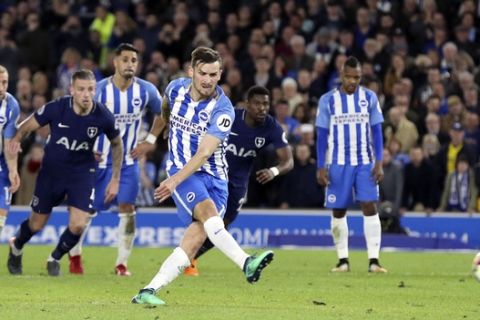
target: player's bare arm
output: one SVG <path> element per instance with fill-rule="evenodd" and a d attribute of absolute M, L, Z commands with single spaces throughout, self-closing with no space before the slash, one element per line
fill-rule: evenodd
<path fill-rule="evenodd" d="M 118 136 L 114 138 L 110 141 L 111 143 L 112 157 L 112 177 L 106 189 L 105 196 L 105 203 L 112 201 L 114 197 L 118 194 L 120 177 L 120 173 L 122 165 L 123 157 L 123 143 L 119 134 Z"/>
<path fill-rule="evenodd" d="M 146 139 L 139 143 L 131 152 L 132 157 L 135 158 L 141 157 L 150 151 L 154 150 L 156 145 L 156 139 L 166 127 L 166 123 L 164 118 L 160 115 L 155 115 L 150 131 L 147 136 Z"/>
<path fill-rule="evenodd" d="M 9 172 L 9 177 L 10 185 L 9 190 L 11 193 L 15 193 L 18 189 L 20 185 L 20 177 L 18 173 L 18 168 L 17 153 L 13 154 L 8 152 L 5 154 L 5 158 L 6 162 Z M 7 150 L 9 147 L 10 142 L 11 144 L 11 139 L 6 139 L 4 140 Z"/>
<path fill-rule="evenodd" d="M 382 181 L 384 176 L 382 161 L 375 161 L 374 168 L 373 166 L 372 173 L 372 179 L 378 183 Z"/>
<path fill-rule="evenodd" d="M 292 169 L 294 164 L 293 159 L 292 151 L 290 146 L 285 147 L 277 149 L 276 152 L 280 163 L 276 166 L 269 168 L 262 169 L 256 172 L 256 179 L 260 184 L 264 184 L 274 179 L 277 175 L 281 175 L 286 173 Z"/>
<path fill-rule="evenodd" d="M 33 113 L 20 124 L 14 137 L 10 141 L 10 143 L 6 146 L 7 154 L 11 154 L 16 156 L 18 153 L 22 151 L 21 148 L 20 143 L 24 136 L 31 132 L 36 130 L 36 129 L 40 128 L 40 125 L 35 118 Z"/>
<path fill-rule="evenodd" d="M 317 178 L 317 182 L 322 186 L 327 186 L 329 183 L 328 172 L 326 168 L 320 168 L 318 169 L 317 170 L 317 175 L 316 173 Z"/>
<path fill-rule="evenodd" d="M 169 197 L 170 197 L 176 187 L 195 172 L 210 158 L 213 153 L 217 148 L 221 141 L 221 140 L 214 136 L 207 134 L 202 140 L 195 155 L 189 160 L 183 168 L 174 175 L 168 178 L 161 183 L 160 186 L 155 189 L 154 197 L 161 203 Z"/>

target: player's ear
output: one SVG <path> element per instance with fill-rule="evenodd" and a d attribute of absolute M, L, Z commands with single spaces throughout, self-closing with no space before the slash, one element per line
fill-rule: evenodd
<path fill-rule="evenodd" d="M 190 65 L 189 64 L 188 71 L 188 77 L 192 78 L 193 76 L 193 67 Z"/>

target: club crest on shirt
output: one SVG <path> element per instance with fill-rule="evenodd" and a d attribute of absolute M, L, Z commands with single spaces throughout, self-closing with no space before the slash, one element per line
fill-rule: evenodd
<path fill-rule="evenodd" d="M 255 145 L 257 148 L 261 148 L 265 143 L 265 138 L 263 137 L 255 137 Z"/>
<path fill-rule="evenodd" d="M 359 106 L 362 108 L 368 108 L 368 101 L 363 99 L 361 100 L 359 100 Z"/>
<path fill-rule="evenodd" d="M 198 116 L 200 120 L 204 121 L 204 122 L 208 121 L 209 117 L 209 115 L 207 111 L 203 110 L 201 111 L 200 111 Z"/>
<path fill-rule="evenodd" d="M 98 128 L 96 127 L 88 127 L 87 130 L 87 134 L 90 138 L 94 138 L 97 134 L 98 132 Z"/>
<path fill-rule="evenodd" d="M 195 193 L 193 192 L 189 192 L 188 194 L 187 192 L 186 198 L 188 202 L 192 202 L 195 198 Z"/>
<path fill-rule="evenodd" d="M 141 98 L 139 97 L 134 97 L 131 102 L 133 106 L 133 107 L 137 108 L 141 106 L 142 102 Z"/>

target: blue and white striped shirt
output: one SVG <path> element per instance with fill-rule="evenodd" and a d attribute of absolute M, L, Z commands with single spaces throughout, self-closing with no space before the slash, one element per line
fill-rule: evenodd
<path fill-rule="evenodd" d="M 97 83 L 97 86 L 95 99 L 102 103 L 113 113 L 117 127 L 120 131 L 123 142 L 124 152 L 123 166 L 133 165 L 136 160 L 131 157 L 130 153 L 136 146 L 138 142 L 138 137 L 141 127 L 142 116 L 147 104 L 153 113 L 158 114 L 161 112 L 162 99 L 158 91 L 154 85 L 144 80 L 135 77 L 131 85 L 124 91 L 119 90 L 112 81 L 112 77 L 108 77 Z M 105 135 L 101 135 L 97 140 L 95 144 L 94 150 L 98 152 L 102 153 L 102 159 L 98 166 L 101 168 L 112 165 L 110 142 Z"/>
<path fill-rule="evenodd" d="M 231 129 L 235 116 L 233 107 L 230 100 L 219 86 L 216 87 L 216 94 L 211 98 L 199 101 L 193 101 L 190 95 L 191 78 L 179 78 L 169 83 L 165 92 L 165 96 L 168 101 L 170 110 L 169 153 L 169 158 L 167 162 L 167 170 L 170 175 L 183 168 L 188 161 L 194 156 L 203 137 L 207 134 L 214 136 L 221 140 L 222 142 L 213 154 L 199 170 L 207 173 L 223 180 L 228 180 L 228 167 L 225 154 L 226 154 L 227 139 Z"/>
<path fill-rule="evenodd" d="M 328 141 L 328 149 L 326 159 L 326 164 L 353 165 L 369 164 L 375 161 L 372 144 L 371 131 L 371 127 L 384 121 L 379 102 L 375 93 L 369 89 L 359 86 L 355 92 L 349 95 L 336 88 L 322 95 L 319 102 L 317 113 L 316 126 L 329 130 Z"/>
<path fill-rule="evenodd" d="M 7 167 L 4 155 L 4 139 L 9 139 L 13 138 L 16 133 L 16 124 L 18 120 L 20 111 L 19 110 L 19 105 L 16 99 L 11 94 L 7 93 L 4 99 L 0 100 L 0 131 L 3 138 L 0 141 L 0 172 L 8 172 L 8 167 Z"/>

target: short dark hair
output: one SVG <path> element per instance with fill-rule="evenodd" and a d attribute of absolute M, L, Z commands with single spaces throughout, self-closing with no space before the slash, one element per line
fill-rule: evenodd
<path fill-rule="evenodd" d="M 222 67 L 222 60 L 219 54 L 216 50 L 206 47 L 200 46 L 202 47 L 197 47 L 191 54 L 191 64 L 192 68 L 194 67 L 200 63 L 213 63 L 217 61 L 220 63 L 220 67 Z"/>
<path fill-rule="evenodd" d="M 138 54 L 139 52 L 139 50 L 131 44 L 129 43 L 122 43 L 118 45 L 115 50 L 115 55 L 118 56 L 124 51 L 132 51 Z"/>
<path fill-rule="evenodd" d="M 249 100 L 255 95 L 265 95 L 269 96 L 270 94 L 269 90 L 262 86 L 260 86 L 256 85 L 249 88 L 246 95 L 247 95 L 247 100 Z"/>
<path fill-rule="evenodd" d="M 349 56 L 346 60 L 344 64 L 344 67 L 356 68 L 360 66 L 360 62 L 359 61 L 356 57 L 352 56 Z"/>
<path fill-rule="evenodd" d="M 75 71 L 72 76 L 72 84 L 75 80 L 79 79 L 80 80 L 96 80 L 95 77 L 95 76 L 91 70 L 85 69 L 79 69 Z"/>

